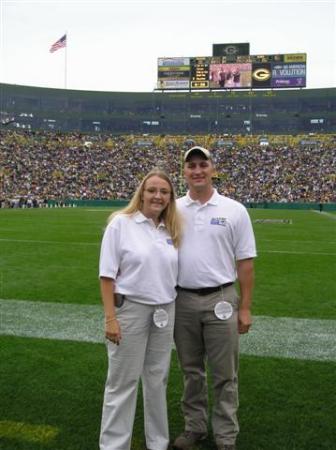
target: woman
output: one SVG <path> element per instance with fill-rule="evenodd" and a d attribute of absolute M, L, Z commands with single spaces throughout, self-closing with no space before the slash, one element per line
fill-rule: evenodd
<path fill-rule="evenodd" d="M 108 360 L 109 366 L 105 389 L 100 440 L 100 450 L 130 450 L 136 403 L 138 382 L 141 376 L 143 390 L 146 445 L 149 450 L 166 450 L 169 443 L 166 397 L 166 390 L 172 345 L 177 277 L 177 249 L 180 243 L 181 227 L 180 219 L 176 210 L 174 189 L 170 180 L 164 172 L 154 169 L 146 175 L 127 207 L 111 216 L 102 241 L 100 260 L 100 276 L 101 292 L 105 315 L 105 335 L 107 339 Z"/>

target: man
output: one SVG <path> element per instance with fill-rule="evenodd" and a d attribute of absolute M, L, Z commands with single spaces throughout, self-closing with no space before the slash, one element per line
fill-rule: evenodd
<path fill-rule="evenodd" d="M 179 360 L 184 376 L 184 391 L 182 406 L 185 422 L 185 430 L 174 442 L 173 449 L 191 449 L 193 445 L 207 437 L 208 403 L 206 372 L 206 360 L 212 373 L 213 397 L 212 425 L 214 436 L 218 450 L 233 450 L 239 429 L 237 417 L 238 401 L 238 355 L 239 333 L 247 333 L 251 325 L 251 305 L 254 280 L 253 259 L 256 255 L 255 240 L 249 215 L 243 205 L 218 193 L 212 185 L 214 166 L 210 152 L 202 147 L 193 147 L 184 154 L 184 173 L 189 189 L 188 194 L 178 200 L 178 207 L 185 219 L 185 229 L 179 256 L 178 296 L 176 302 L 175 341 Z M 237 277 L 239 286 L 239 297 L 234 285 Z"/>
<path fill-rule="evenodd" d="M 227 78 L 227 72 L 223 69 L 225 68 L 221 68 L 218 75 L 219 81 L 218 80 L 220 88 L 224 88 Z"/>

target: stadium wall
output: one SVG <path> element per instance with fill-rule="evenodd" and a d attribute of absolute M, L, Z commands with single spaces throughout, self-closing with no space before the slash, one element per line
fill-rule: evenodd
<path fill-rule="evenodd" d="M 336 133 L 336 88 L 321 89 L 237 91 L 231 90 L 207 92 L 161 92 L 139 93 L 105 92 L 53 89 L 5 84 L 0 84 L 1 126 L 31 130 L 76 131 L 87 133 L 140 134 L 180 135 L 197 134 L 241 134 L 245 135 L 270 134 Z"/>
<path fill-rule="evenodd" d="M 49 207 L 93 207 L 97 208 L 98 207 L 106 207 L 121 208 L 126 206 L 130 202 L 127 200 L 87 200 L 69 199 L 64 200 L 59 200 L 61 201 L 53 200 L 48 200 L 47 205 Z"/>
<path fill-rule="evenodd" d="M 266 202 L 260 203 L 245 203 L 246 208 L 263 209 L 268 209 L 287 210 L 291 209 L 296 210 L 315 210 L 327 212 L 328 211 L 336 211 L 336 203 L 302 203 L 294 202 L 292 203 Z M 105 207 L 122 208 L 128 204 L 128 200 L 77 200 L 67 199 L 63 201 L 48 200 L 47 206 L 50 207 Z"/>

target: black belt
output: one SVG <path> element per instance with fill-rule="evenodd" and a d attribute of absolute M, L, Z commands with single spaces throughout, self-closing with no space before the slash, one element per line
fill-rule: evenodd
<path fill-rule="evenodd" d="M 190 288 L 185 288 L 178 286 L 177 287 L 178 289 L 183 290 L 189 292 L 195 293 L 201 296 L 209 295 L 210 294 L 221 290 L 222 289 L 230 286 L 233 285 L 233 282 L 229 282 L 222 285 L 213 287 L 197 288 L 194 289 Z"/>

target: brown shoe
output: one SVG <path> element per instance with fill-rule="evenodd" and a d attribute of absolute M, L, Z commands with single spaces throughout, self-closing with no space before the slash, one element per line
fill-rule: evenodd
<path fill-rule="evenodd" d="M 192 448 L 194 444 L 207 438 L 207 433 L 203 433 L 190 431 L 184 431 L 181 435 L 176 438 L 173 444 L 173 449 L 180 450 L 187 450 Z"/>
<path fill-rule="evenodd" d="M 218 442 L 217 446 L 217 450 L 236 450 L 236 445 L 234 444 L 219 444 Z"/>

